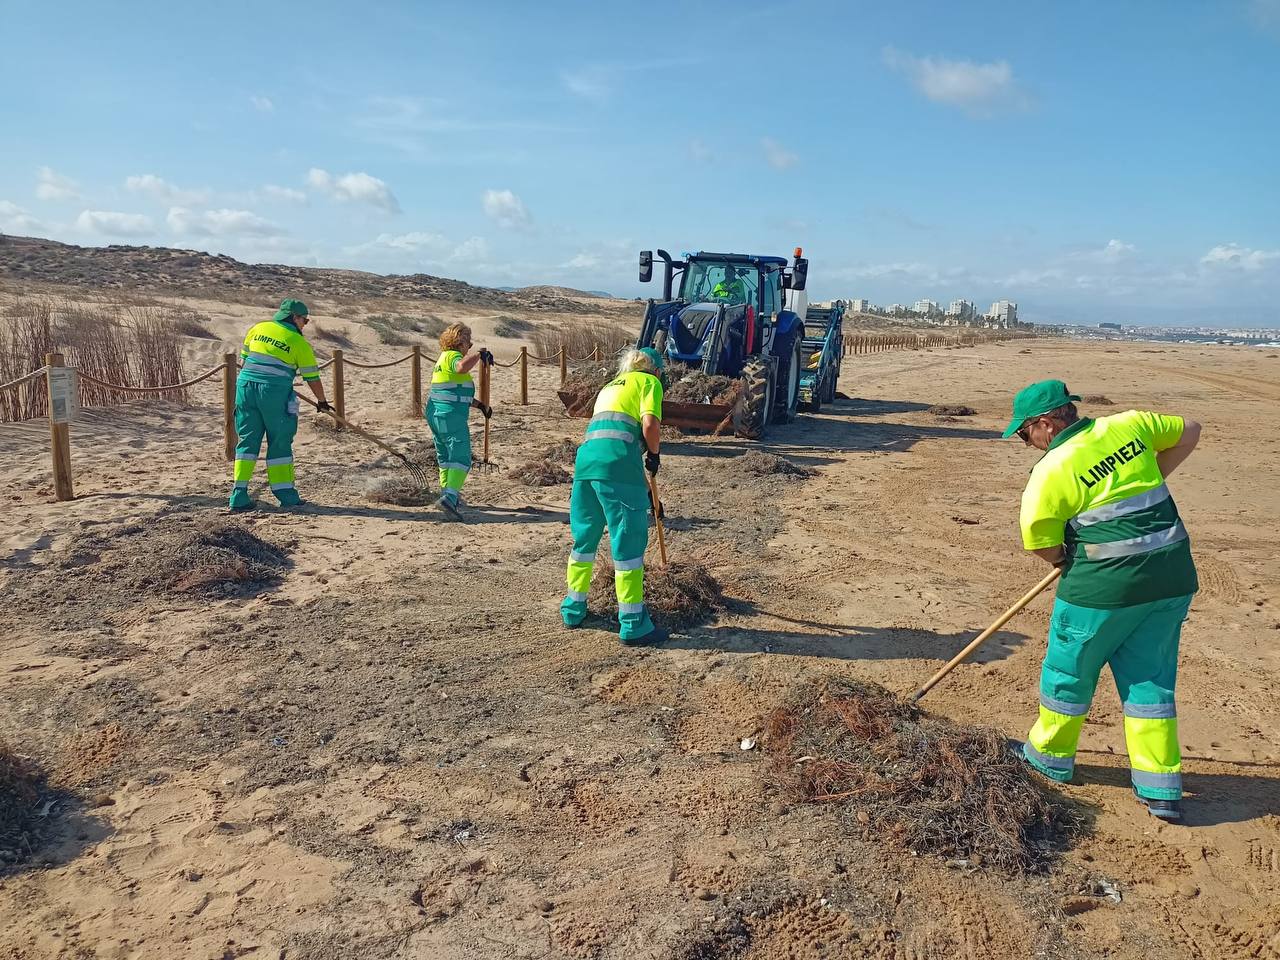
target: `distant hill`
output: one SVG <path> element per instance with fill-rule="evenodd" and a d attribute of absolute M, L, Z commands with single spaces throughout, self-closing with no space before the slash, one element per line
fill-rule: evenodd
<path fill-rule="evenodd" d="M 11 280 L 99 288 L 132 289 L 186 295 L 204 292 L 214 295 L 228 291 L 260 291 L 273 300 L 286 295 L 440 300 L 499 308 L 584 313 L 600 309 L 581 302 L 592 295 L 562 287 L 534 286 L 511 291 L 475 286 L 461 281 L 424 274 L 380 275 L 361 271 L 268 264 L 247 264 L 228 256 L 166 247 L 126 246 L 83 247 L 45 239 L 0 235 L 0 277 Z"/>
<path fill-rule="evenodd" d="M 607 292 L 599 291 L 586 291 L 568 287 L 549 285 L 535 285 L 518 288 L 501 288 L 511 292 L 529 295 L 537 294 L 550 296 L 599 299 L 617 299 Z"/>

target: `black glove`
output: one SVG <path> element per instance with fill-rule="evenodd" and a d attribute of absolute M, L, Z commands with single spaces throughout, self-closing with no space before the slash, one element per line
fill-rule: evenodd
<path fill-rule="evenodd" d="M 651 475 L 656 475 L 660 466 L 660 454 L 652 451 L 646 451 L 644 457 L 645 468 Z"/>
<path fill-rule="evenodd" d="M 334 409 L 328 401 L 319 401 L 317 404 L 317 411 L 325 413 L 330 413 L 334 412 Z"/>
<path fill-rule="evenodd" d="M 487 349 L 481 348 L 479 352 L 479 356 L 482 363 L 487 366 L 492 366 L 495 362 L 493 354 Z"/>
<path fill-rule="evenodd" d="M 660 500 L 656 500 L 651 497 L 651 503 L 655 516 L 660 520 L 665 519 L 665 509 L 663 504 Z"/>
<path fill-rule="evenodd" d="M 492 407 L 485 405 L 481 400 L 476 399 L 472 401 L 472 407 L 480 411 L 486 420 L 491 418 L 492 414 Z"/>

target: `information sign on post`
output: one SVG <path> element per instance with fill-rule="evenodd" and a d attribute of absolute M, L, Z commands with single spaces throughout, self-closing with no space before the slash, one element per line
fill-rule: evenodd
<path fill-rule="evenodd" d="M 60 367 L 50 367 L 47 372 L 50 395 L 50 418 L 53 423 L 66 424 L 74 421 L 78 418 L 79 408 L 77 372 L 74 368 Z"/>

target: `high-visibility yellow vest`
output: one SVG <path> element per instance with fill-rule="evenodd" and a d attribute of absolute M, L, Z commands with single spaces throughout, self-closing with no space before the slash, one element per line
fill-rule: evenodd
<path fill-rule="evenodd" d="M 241 353 L 243 363 L 240 378 L 270 382 L 280 380 L 292 381 L 297 374 L 305 381 L 314 381 L 320 378 L 313 349 L 298 328 L 287 322 L 269 320 L 254 325 L 246 335 Z"/>
<path fill-rule="evenodd" d="M 1156 453 L 1174 446 L 1182 436 L 1183 418 L 1142 411 L 1130 411 L 1113 416 L 1079 420 L 1055 437 L 1043 459 L 1034 467 L 1023 495 L 1020 522 L 1024 545 L 1028 550 L 1063 545 L 1068 560 L 1056 595 L 1066 602 L 1086 607 L 1107 608 L 1133 605 L 1195 593 L 1198 584 L 1187 533 L 1156 460 Z"/>
<path fill-rule="evenodd" d="M 597 396 L 592 415 L 575 460 L 574 480 L 603 480 L 644 485 L 642 417 L 649 414 L 661 421 L 663 389 L 659 378 L 647 372 L 634 371 L 619 376 L 602 388 Z"/>
<path fill-rule="evenodd" d="M 458 372 L 457 368 L 462 359 L 462 354 L 455 350 L 442 351 L 433 369 L 429 398 L 429 402 L 470 405 L 474 397 L 474 383 L 469 372 Z"/>

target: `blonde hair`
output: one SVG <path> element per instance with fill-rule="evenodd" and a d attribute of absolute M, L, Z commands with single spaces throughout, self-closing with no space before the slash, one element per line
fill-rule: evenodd
<path fill-rule="evenodd" d="M 657 375 L 656 367 L 651 357 L 639 349 L 635 348 L 627 348 L 621 355 L 619 362 L 619 373 L 644 372 Z"/>
<path fill-rule="evenodd" d="M 449 325 L 441 334 L 439 338 L 440 347 L 445 351 L 458 350 L 462 342 L 471 342 L 471 327 L 458 321 Z"/>

